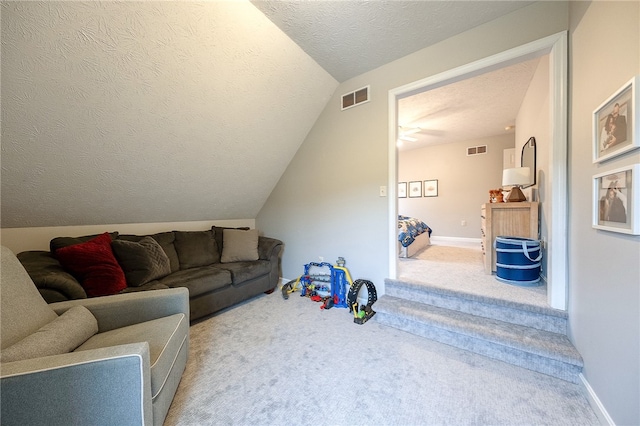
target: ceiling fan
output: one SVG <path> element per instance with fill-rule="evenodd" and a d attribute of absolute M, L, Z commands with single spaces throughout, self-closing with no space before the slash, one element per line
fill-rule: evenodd
<path fill-rule="evenodd" d="M 414 142 L 418 140 L 417 138 L 411 136 L 409 136 L 420 132 L 423 130 L 419 127 L 415 127 L 399 126 L 398 129 L 398 139 L 403 141 Z"/>

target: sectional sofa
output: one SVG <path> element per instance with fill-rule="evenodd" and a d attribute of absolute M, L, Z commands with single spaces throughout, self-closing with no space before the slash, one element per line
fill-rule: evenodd
<path fill-rule="evenodd" d="M 125 235 L 115 232 L 78 237 L 58 237 L 51 240 L 50 251 L 25 251 L 17 256 L 47 303 L 113 294 L 183 287 L 189 290 L 190 317 L 192 321 L 203 317 L 265 292 L 270 293 L 277 287 L 280 275 L 280 262 L 283 244 L 280 240 L 259 235 L 258 231 L 245 228 L 225 228 L 214 226 L 210 229 L 201 231 L 171 231 L 148 235 Z"/>

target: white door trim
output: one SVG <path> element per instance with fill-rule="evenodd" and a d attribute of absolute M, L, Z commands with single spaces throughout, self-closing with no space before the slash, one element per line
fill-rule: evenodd
<path fill-rule="evenodd" d="M 548 302 L 551 307 L 562 310 L 567 310 L 568 275 L 567 262 L 568 233 L 567 204 L 568 193 L 567 182 L 567 107 L 567 31 L 558 33 L 418 81 L 389 90 L 388 99 L 389 108 L 388 145 L 389 171 L 388 181 L 389 213 L 388 239 L 389 253 L 389 278 L 397 278 L 398 245 L 397 240 L 397 153 L 396 145 L 397 136 L 397 103 L 399 99 L 428 90 L 433 86 L 447 84 L 462 80 L 490 71 L 547 54 L 550 56 L 550 85 L 552 141 L 549 148 L 551 217 L 548 240 L 547 268 Z"/>

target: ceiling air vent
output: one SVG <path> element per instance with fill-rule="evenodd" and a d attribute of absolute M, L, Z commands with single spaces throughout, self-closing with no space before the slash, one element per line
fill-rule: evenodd
<path fill-rule="evenodd" d="M 349 93 L 345 94 L 341 97 L 341 109 L 344 110 L 369 101 L 369 90 L 370 86 L 366 86 L 364 87 Z"/>
<path fill-rule="evenodd" d="M 481 146 L 469 147 L 467 149 L 467 156 L 482 154 L 486 154 L 487 152 L 487 148 L 486 144 Z"/>

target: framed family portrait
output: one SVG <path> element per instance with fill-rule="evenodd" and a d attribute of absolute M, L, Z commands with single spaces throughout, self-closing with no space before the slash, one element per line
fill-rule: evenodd
<path fill-rule="evenodd" d="M 398 198 L 406 198 L 407 196 L 407 182 L 399 182 L 398 185 Z"/>
<path fill-rule="evenodd" d="M 409 183 L 409 197 L 412 198 L 422 197 L 422 182 L 420 181 L 412 181 L 410 182 Z"/>
<path fill-rule="evenodd" d="M 592 133 L 593 145 L 593 162 L 595 163 L 607 160 L 614 157 L 639 147 L 640 141 L 638 126 L 638 119 L 639 77 L 635 76 L 602 103 L 593 113 L 593 129 Z"/>
<path fill-rule="evenodd" d="M 437 197 L 438 195 L 438 181 L 437 179 L 435 180 L 426 180 L 425 179 L 423 189 L 424 187 L 424 197 Z"/>
<path fill-rule="evenodd" d="M 593 228 L 609 231 L 636 235 L 640 235 L 640 216 L 637 205 L 640 201 L 640 163 L 619 168 L 593 176 Z"/>

